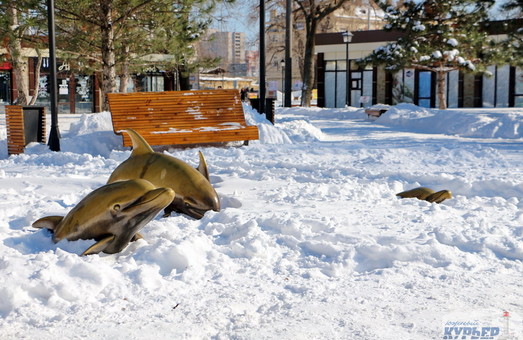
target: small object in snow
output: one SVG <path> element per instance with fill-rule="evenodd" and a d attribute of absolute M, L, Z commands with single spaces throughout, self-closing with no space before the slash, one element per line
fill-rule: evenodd
<path fill-rule="evenodd" d="M 443 190 L 436 192 L 430 188 L 424 187 L 417 188 L 406 191 L 397 194 L 395 195 L 404 198 L 417 198 L 421 200 L 425 200 L 432 203 L 440 203 L 447 199 L 452 198 L 452 193 L 448 190 Z"/>

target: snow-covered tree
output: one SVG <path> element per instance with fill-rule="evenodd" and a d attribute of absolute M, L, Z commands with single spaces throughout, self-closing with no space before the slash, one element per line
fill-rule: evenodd
<path fill-rule="evenodd" d="M 467 72 L 482 72 L 495 56 L 497 52 L 482 24 L 487 22 L 488 9 L 494 4 L 494 0 L 445 0 L 405 1 L 402 6 L 390 6 L 387 1 L 381 0 L 378 5 L 385 11 L 388 23 L 384 29 L 398 31 L 404 34 L 399 39 L 375 50 L 372 54 L 361 60 L 361 64 L 383 64 L 387 70 L 392 72 L 407 68 L 412 68 L 434 72 L 437 77 L 437 85 L 439 104 L 439 109 L 446 109 L 446 76 L 448 72 L 455 70 Z"/>
<path fill-rule="evenodd" d="M 6 49 L 6 55 L 1 58 L 8 61 L 12 64 L 16 92 L 16 102 L 20 105 L 24 105 L 33 104 L 36 99 L 37 93 L 33 94 L 32 100 L 30 97 L 28 83 L 25 81 L 28 70 L 28 63 L 27 59 L 24 55 L 23 46 L 30 46 L 35 49 L 39 56 L 38 61 L 39 66 L 42 60 L 41 53 L 41 49 L 44 44 L 42 38 L 44 34 L 42 30 L 46 28 L 46 24 L 45 17 L 42 16 L 43 9 L 41 5 L 41 1 L 35 0 L 7 0 L 0 2 L 0 46 Z M 38 65 L 36 70 L 38 78 L 40 68 Z"/>
<path fill-rule="evenodd" d="M 507 51 L 505 60 L 512 65 L 523 67 L 523 0 L 510 0 L 503 5 L 502 9 L 506 11 L 510 11 L 514 14 L 515 18 L 507 23 L 508 27 L 507 28 L 509 39 L 505 42 L 507 43 L 506 48 Z"/>

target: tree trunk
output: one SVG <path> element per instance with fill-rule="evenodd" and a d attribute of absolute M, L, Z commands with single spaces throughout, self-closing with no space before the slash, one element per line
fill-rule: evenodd
<path fill-rule="evenodd" d="M 446 76 L 447 72 L 442 71 L 438 71 L 436 72 L 437 76 L 437 87 L 438 91 L 439 109 L 443 110 L 447 109 L 446 96 Z"/>
<path fill-rule="evenodd" d="M 101 27 L 102 49 L 102 82 L 101 86 L 102 98 L 102 111 L 108 111 L 109 109 L 107 93 L 116 92 L 117 87 L 116 78 L 116 63 L 114 41 L 113 10 L 109 1 L 103 1 L 101 8 L 103 19 L 106 24 Z"/>
<path fill-rule="evenodd" d="M 120 79 L 119 92 L 122 93 L 126 93 L 127 91 L 127 84 L 130 78 L 129 68 L 129 64 L 130 62 L 128 57 L 130 49 L 129 46 L 124 46 L 123 51 L 124 59 L 122 63 L 119 77 Z"/>
<path fill-rule="evenodd" d="M 17 96 L 16 100 L 18 105 L 27 105 L 29 94 L 28 87 L 25 79 L 28 67 L 26 59 L 23 57 L 22 52 L 21 40 L 17 36 L 16 32 L 12 32 L 12 36 L 8 39 L 7 50 L 12 65 L 17 91 Z M 10 21 L 10 26 L 15 31 L 18 27 L 18 13 L 16 8 L 10 7 L 8 10 L 8 17 Z"/>
<path fill-rule="evenodd" d="M 182 65 L 179 66 L 179 73 L 178 71 L 179 79 L 179 84 L 180 90 L 184 91 L 185 90 L 191 90 L 190 78 L 189 75 L 186 70 L 186 66 L 182 64 Z"/>
<path fill-rule="evenodd" d="M 312 92 L 314 85 L 314 58 L 315 40 L 316 24 L 314 21 L 310 23 L 310 29 L 306 34 L 305 53 L 304 57 L 303 82 L 304 82 L 302 92 L 301 105 L 306 107 L 310 106 L 312 98 Z"/>
<path fill-rule="evenodd" d="M 38 55 L 37 63 L 35 67 L 35 76 L 34 74 L 35 80 L 35 89 L 32 97 L 29 103 L 29 105 L 34 105 L 38 97 L 40 89 L 40 79 L 42 60 L 43 60 L 40 49 L 37 48 L 36 51 Z"/>

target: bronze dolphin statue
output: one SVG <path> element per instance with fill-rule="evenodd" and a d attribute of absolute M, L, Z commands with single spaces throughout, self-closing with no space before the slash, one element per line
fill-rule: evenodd
<path fill-rule="evenodd" d="M 404 198 L 417 198 L 421 200 L 425 200 L 432 203 L 440 203 L 447 199 L 452 198 L 452 193 L 448 190 L 443 190 L 436 192 L 430 188 L 424 187 L 421 187 L 413 189 L 407 191 L 401 192 L 395 195 Z"/>
<path fill-rule="evenodd" d="M 143 178 L 158 187 L 167 187 L 173 189 L 176 195 L 172 202 L 164 211 L 167 216 L 173 211 L 180 212 L 197 219 L 202 218 L 205 212 L 210 210 L 219 211 L 220 207 L 219 197 L 210 182 L 207 166 L 203 154 L 199 152 L 200 163 L 196 169 L 183 161 L 171 156 L 155 152 L 140 134 L 131 129 L 125 129 L 131 138 L 133 146 L 131 156 L 114 170 L 107 183 L 111 183 L 121 180 Z"/>
<path fill-rule="evenodd" d="M 41 218 L 33 223 L 34 228 L 47 228 L 53 232 L 53 240 L 55 244 L 65 238 L 70 241 L 81 239 L 96 239 L 96 243 L 81 254 L 86 255 L 102 252 L 110 254 L 117 253 L 124 249 L 130 241 L 142 238 L 137 232 L 171 202 L 175 195 L 171 188 L 158 188 L 145 180 L 137 179 L 133 180 L 121 181 L 105 185 L 93 191 L 84 198 L 65 216 L 50 216 Z"/>

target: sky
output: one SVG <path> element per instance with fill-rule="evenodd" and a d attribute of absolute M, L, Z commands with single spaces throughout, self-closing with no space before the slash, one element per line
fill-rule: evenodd
<path fill-rule="evenodd" d="M 222 31 L 243 32 L 247 35 L 247 44 L 251 43 L 251 47 L 256 46 L 256 40 L 258 39 L 259 25 L 254 19 L 249 19 L 249 15 L 258 15 L 258 13 L 253 13 L 253 8 L 259 4 L 259 0 L 238 0 L 233 4 L 219 5 L 216 10 L 215 19 L 212 27 Z M 505 19 L 507 13 L 499 10 L 500 5 L 507 2 L 507 0 L 497 0 L 493 16 L 496 19 Z"/>

